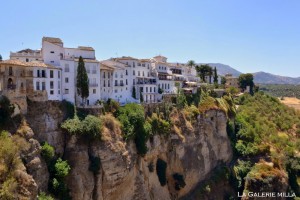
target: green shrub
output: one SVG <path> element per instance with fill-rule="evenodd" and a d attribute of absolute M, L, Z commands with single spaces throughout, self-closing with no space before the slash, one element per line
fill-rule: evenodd
<path fill-rule="evenodd" d="M 14 110 L 14 106 L 11 104 L 9 100 L 6 96 L 0 95 L 0 126 L 2 126 L 6 124 L 10 118 Z"/>
<path fill-rule="evenodd" d="M 60 158 L 56 161 L 55 168 L 55 172 L 56 170 L 55 176 L 60 179 L 62 179 L 66 177 L 69 173 L 69 172 L 71 169 L 68 163 L 66 162 L 68 161 L 64 161 Z"/>
<path fill-rule="evenodd" d="M 49 195 L 46 195 L 46 193 L 42 192 L 38 195 L 38 200 L 54 200 L 54 198 Z"/>
<path fill-rule="evenodd" d="M 66 130 L 69 134 L 74 135 L 80 135 L 86 137 L 88 137 L 88 139 L 101 139 L 102 123 L 101 119 L 95 116 L 91 115 L 87 115 L 83 120 L 80 120 L 76 115 L 73 119 L 69 119 L 67 120 L 61 125 L 62 129 Z"/>
<path fill-rule="evenodd" d="M 149 117 L 148 120 L 151 125 L 151 131 L 153 135 L 158 134 L 164 135 L 168 135 L 170 132 L 170 124 L 169 122 L 165 120 L 160 118 L 156 113 L 153 113 L 150 119 Z"/>
<path fill-rule="evenodd" d="M 161 185 L 162 186 L 166 185 L 167 181 L 166 176 L 167 163 L 163 160 L 162 159 L 158 159 L 156 165 L 156 170 L 159 181 Z"/>
<path fill-rule="evenodd" d="M 49 145 L 46 141 L 41 147 L 42 147 L 41 150 L 41 154 L 44 159 L 45 159 L 46 163 L 48 163 L 49 164 L 52 159 L 53 159 L 55 155 L 55 151 L 53 146 Z"/>

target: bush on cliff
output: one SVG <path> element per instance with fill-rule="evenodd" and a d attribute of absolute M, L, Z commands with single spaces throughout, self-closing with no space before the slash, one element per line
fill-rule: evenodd
<path fill-rule="evenodd" d="M 77 135 L 81 136 L 88 137 L 88 139 L 101 139 L 102 122 L 101 119 L 95 116 L 91 115 L 86 116 L 83 120 L 81 120 L 75 115 L 76 116 L 72 119 L 69 119 L 67 120 L 61 125 L 62 129 L 66 130 L 69 134 L 73 135 Z"/>
<path fill-rule="evenodd" d="M 153 113 L 150 119 L 149 117 L 147 120 L 150 123 L 151 127 L 151 132 L 154 136 L 155 134 L 168 135 L 170 133 L 170 129 L 171 127 L 169 122 L 163 119 L 155 113 Z"/>
<path fill-rule="evenodd" d="M 6 96 L 1 95 L 0 98 L 0 129 L 1 127 L 2 126 L 6 124 L 6 122 L 10 119 L 12 112 L 13 114 L 14 109 L 13 104 L 12 106 L 9 100 Z"/>
<path fill-rule="evenodd" d="M 134 139 L 136 146 L 138 154 L 142 156 L 146 155 L 147 149 L 146 142 L 147 142 L 149 135 L 149 124 L 145 122 L 144 109 L 141 105 L 132 103 L 131 104 L 127 104 L 123 107 L 118 108 L 120 109 L 116 112 L 116 115 L 121 124 L 122 131 L 125 139 Z"/>
<path fill-rule="evenodd" d="M 55 154 L 55 152 L 54 147 L 50 145 L 46 142 L 43 145 L 42 143 L 41 150 L 41 154 L 42 156 L 45 160 L 48 165 L 54 158 Z"/>

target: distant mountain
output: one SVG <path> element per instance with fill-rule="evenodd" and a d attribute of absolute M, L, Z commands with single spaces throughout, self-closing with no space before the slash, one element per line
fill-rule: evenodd
<path fill-rule="evenodd" d="M 223 76 L 227 74 L 231 74 L 235 77 L 237 77 L 241 74 L 242 74 L 241 72 L 236 70 L 236 69 L 233 68 L 228 65 L 223 64 L 219 63 L 205 63 L 212 67 L 216 67 L 217 69 L 218 74 Z"/>
<path fill-rule="evenodd" d="M 269 74 L 271 73 L 261 72 L 255 72 L 257 73 L 253 73 L 254 77 L 254 81 L 255 83 L 268 84 L 300 84 L 300 77 L 296 78 L 289 77 L 277 75 Z"/>

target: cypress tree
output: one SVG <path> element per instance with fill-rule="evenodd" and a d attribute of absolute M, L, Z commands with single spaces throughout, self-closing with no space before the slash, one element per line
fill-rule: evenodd
<path fill-rule="evenodd" d="M 84 62 L 82 57 L 80 55 L 79 59 L 77 71 L 77 84 L 76 82 L 77 91 L 78 95 L 82 98 L 82 102 L 83 104 L 83 100 L 86 99 L 89 95 L 89 81 L 85 66 Z"/>
<path fill-rule="evenodd" d="M 218 79 L 217 70 L 215 66 L 214 71 L 214 83 L 217 84 L 218 83 Z"/>
<path fill-rule="evenodd" d="M 0 53 L 0 61 L 2 61 L 2 55 Z"/>
<path fill-rule="evenodd" d="M 135 100 L 136 98 L 136 90 L 135 86 L 133 86 L 132 92 L 132 96 Z"/>

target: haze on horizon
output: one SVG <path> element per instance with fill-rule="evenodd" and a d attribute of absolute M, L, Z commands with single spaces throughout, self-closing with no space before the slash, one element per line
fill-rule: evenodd
<path fill-rule="evenodd" d="M 199 63 L 219 63 L 226 64 L 242 72 L 254 72 L 263 71 L 279 75 L 295 77 L 300 77 L 300 38 L 300 1 L 296 0 L 283 1 L 279 0 L 267 0 L 263 1 L 257 0 L 246 1 L 234 0 L 189 0 L 185 1 L 173 0 L 131 0 L 123 1 L 119 0 L 109 1 L 101 0 L 97 1 L 93 0 L 88 3 L 82 0 L 68 1 L 51 0 L 39 1 L 30 0 L 26 1 L 11 0 L 1 2 L 0 53 L 4 59 L 8 59 L 10 51 L 16 51 L 27 48 L 37 49 L 41 48 L 41 40 L 43 36 L 58 37 L 62 39 L 66 47 L 89 46 L 95 47 L 97 59 L 101 60 L 119 56 L 131 56 L 139 58 L 148 58 L 160 54 L 164 55 L 172 62 L 186 62 L 191 59 Z"/>

